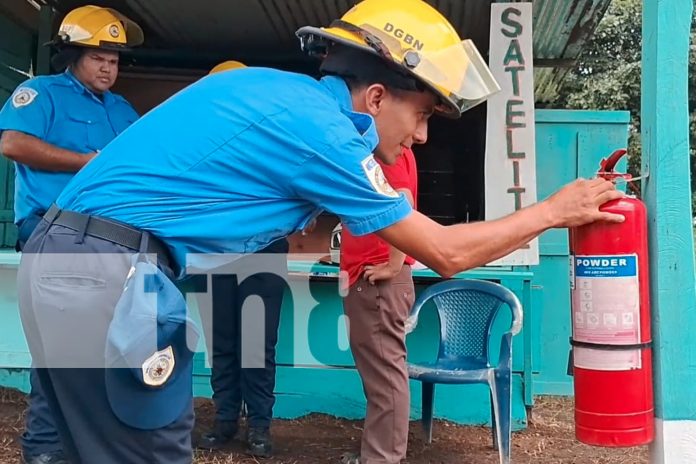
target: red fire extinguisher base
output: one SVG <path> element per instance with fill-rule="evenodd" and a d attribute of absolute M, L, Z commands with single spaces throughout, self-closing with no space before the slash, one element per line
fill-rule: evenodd
<path fill-rule="evenodd" d="M 603 371 L 575 368 L 575 386 L 580 394 L 575 396 L 575 427 L 577 440 L 588 445 L 607 447 L 631 447 L 649 444 L 654 438 L 654 404 L 652 390 L 652 382 L 651 353 L 649 349 L 643 349 L 641 359 L 643 368 L 624 371 Z"/>
<path fill-rule="evenodd" d="M 594 428 L 586 428 L 579 425 L 576 425 L 576 438 L 581 442 L 592 446 L 613 447 L 632 447 L 650 444 L 654 439 L 654 435 L 653 418 L 654 412 L 652 410 L 637 414 L 632 414 L 634 420 L 644 422 L 647 426 L 635 429 L 618 430 L 614 429 L 605 431 Z M 576 420 L 576 424 L 581 422 Z"/>

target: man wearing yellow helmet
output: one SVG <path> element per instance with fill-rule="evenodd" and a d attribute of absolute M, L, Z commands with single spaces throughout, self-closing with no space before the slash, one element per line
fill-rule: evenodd
<path fill-rule="evenodd" d="M 622 222 L 622 216 L 599 211 L 603 203 L 623 196 L 605 179 L 578 180 L 543 201 L 496 221 L 442 226 L 417 211 L 387 183 L 375 157 L 390 165 L 404 149 L 426 141 L 428 118 L 434 113 L 453 117 L 485 99 L 498 88 L 472 43 L 459 40 L 451 25 L 433 8 L 422 0 L 364 0 L 329 29 L 303 28 L 298 33 L 307 52 L 326 58 L 322 67 L 328 75 L 318 81 L 308 76 L 263 68 L 249 68 L 241 72 L 222 72 L 197 81 L 151 111 L 110 144 L 71 180 L 26 244 L 17 284 L 23 325 L 33 358 L 44 361 L 63 354 L 73 356 L 102 355 L 105 344 L 113 343 L 110 329 L 117 315 L 138 310 L 138 288 L 123 286 L 133 267 L 129 256 L 140 251 L 158 252 L 158 276 L 185 276 L 187 269 L 211 269 L 219 266 L 220 253 L 233 260 L 241 253 L 253 253 L 305 227 L 324 210 L 336 214 L 354 235 L 374 234 L 444 276 L 488 263 L 513 251 L 548 229 L 604 221 Z M 75 462 L 91 461 L 95 447 L 110 451 L 99 456 L 99 464 L 191 462 L 190 442 L 159 432 L 175 427 L 184 431 L 191 411 L 192 351 L 157 343 L 153 351 L 133 350 L 131 369 L 96 368 L 80 374 L 53 364 L 46 367 L 41 381 L 52 388 L 55 410 L 66 411 L 78 392 L 89 395 L 90 410 L 71 410 L 61 417 Z M 56 305 L 69 315 L 91 315 L 94 324 L 88 328 L 67 326 L 56 319 Z M 160 450 L 169 449 L 168 458 L 150 455 L 151 440 L 133 440 L 133 429 L 153 432 Z M 79 347 L 65 346 L 58 341 L 63 332 L 83 341 Z M 146 332 L 159 343 L 159 312 Z M 83 425 L 94 421 L 95 410 L 99 412 L 99 424 L 85 434 Z M 362 456 L 363 463 L 387 463 L 381 456 Z M 79 276 L 75 280 L 41 279 L 44 275 Z M 164 313 L 161 324 L 185 324 L 183 317 L 171 321 Z M 92 259 L 88 278 L 82 278 L 86 258 Z M 71 253 L 71 259 L 49 260 L 50 255 Z M 53 285 L 48 293 L 34 291 L 35 285 Z M 130 385 L 128 397 L 119 396 L 119 386 Z M 168 297 L 181 301 L 161 281 Z"/>
<path fill-rule="evenodd" d="M 58 48 L 51 62 L 61 74 L 37 77 L 24 82 L 17 88 L 0 113 L 0 150 L 4 156 L 14 161 L 17 174 L 15 189 L 15 222 L 19 228 L 17 248 L 21 249 L 42 216 L 74 174 L 111 140 L 137 119 L 138 115 L 129 103 L 121 97 L 109 92 L 117 77 L 119 52 L 142 41 L 142 32 L 139 27 L 115 11 L 93 6 L 85 6 L 72 11 L 63 20 L 57 38 L 51 43 Z M 65 462 L 56 428 L 36 373 L 32 369 L 29 408 L 26 418 L 26 430 L 22 437 L 24 462 L 34 464 L 56 464 Z"/>
<path fill-rule="evenodd" d="M 341 77 L 351 90 L 355 107 L 373 115 L 377 122 L 380 141 L 376 157 L 388 162 L 402 149 L 407 151 L 412 144 L 425 143 L 427 135 L 427 119 L 431 112 L 448 117 L 457 117 L 464 111 L 484 101 L 499 88 L 472 42 L 462 41 L 452 26 L 436 11 L 419 0 L 400 2 L 402 10 L 396 11 L 391 0 L 381 2 L 367 1 L 357 5 L 327 28 L 305 27 L 297 31 L 306 52 L 322 58 L 320 70 L 325 74 Z M 409 383 L 406 365 L 405 322 L 409 307 L 413 302 L 413 290 L 409 266 L 403 266 L 403 254 L 396 254 L 398 267 L 390 272 L 391 254 L 374 245 L 368 254 L 371 259 L 378 258 L 390 261 L 386 266 L 388 272 L 380 273 L 385 267 L 347 268 L 361 272 L 367 268 L 364 276 L 351 274 L 349 294 L 344 298 L 344 309 L 349 318 L 351 349 L 367 401 L 367 409 L 359 455 L 349 453 L 343 456 L 343 463 L 396 464 L 406 458 L 410 407 Z M 402 109 L 385 112 L 370 108 L 369 94 L 375 83 L 382 84 Z M 357 250 L 369 239 L 381 241 L 371 235 L 355 238 L 348 230 L 346 244 L 350 249 L 341 250 L 341 266 L 347 258 L 362 264 L 374 264 Z M 416 118 L 409 118 L 408 105 L 427 109 Z M 394 279 L 397 290 L 391 289 L 390 280 L 376 282 L 386 277 Z"/>

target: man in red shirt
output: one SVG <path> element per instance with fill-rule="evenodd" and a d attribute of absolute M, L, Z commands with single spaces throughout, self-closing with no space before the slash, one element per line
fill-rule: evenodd
<path fill-rule="evenodd" d="M 343 228 L 341 234 L 340 268 L 349 275 L 349 291 L 344 300 L 344 311 L 349 320 L 349 340 L 355 362 L 362 379 L 364 392 L 367 399 L 367 410 L 362 439 L 360 458 L 345 458 L 343 462 L 368 464 L 385 463 L 400 463 L 406 455 L 409 422 L 410 400 L 408 377 L 406 366 L 405 323 L 415 297 L 411 266 L 415 261 L 373 234 L 357 237 L 351 234 L 347 228 Z M 417 171 L 415 158 L 411 149 L 404 148 L 396 163 L 390 166 L 377 160 L 392 188 L 405 195 L 415 210 L 417 194 Z"/>

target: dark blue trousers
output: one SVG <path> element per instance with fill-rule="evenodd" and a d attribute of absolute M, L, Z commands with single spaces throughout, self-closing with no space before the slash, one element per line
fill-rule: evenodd
<path fill-rule="evenodd" d="M 286 283 L 288 242 L 281 239 L 259 253 L 265 254 L 276 253 L 278 258 L 270 257 L 277 272 L 273 273 L 257 273 L 242 279 L 235 275 L 212 275 L 213 324 L 212 339 L 212 368 L 211 383 L 216 411 L 216 419 L 220 421 L 235 421 L 239 418 L 242 402 L 246 405 L 248 424 L 253 427 L 266 427 L 270 425 L 273 413 L 276 366 L 275 357 L 281 306 Z M 263 367 L 255 368 L 243 368 L 244 358 L 242 351 L 243 331 L 249 320 L 259 318 L 264 320 Z M 246 313 L 247 322 L 243 322 L 242 310 L 245 300 L 253 295 L 263 299 L 264 307 L 261 314 Z M 238 266 L 242 268 L 247 260 L 253 260 L 255 255 L 240 259 Z"/>
<path fill-rule="evenodd" d="M 89 361 L 89 366 L 104 365 L 104 343 L 115 305 L 121 295 L 134 251 L 123 246 L 64 227 L 42 221 L 25 245 L 18 277 L 18 293 L 23 326 L 34 362 L 40 367 L 36 374 L 62 442 L 66 455 L 72 464 L 188 464 L 192 463 L 191 434 L 194 420 L 192 395 L 188 408 L 172 423 L 159 429 L 147 430 L 133 428 L 120 421 L 113 412 L 106 387 L 105 367 L 56 367 L 46 361 L 57 352 L 66 352 L 79 361 L 83 357 Z M 166 266 L 159 266 L 167 275 L 173 274 Z M 80 258 L 84 253 L 89 259 Z"/>
<path fill-rule="evenodd" d="M 62 450 L 62 445 L 44 392 L 38 379 L 36 369 L 32 368 L 30 372 L 30 386 L 29 401 L 25 424 L 25 430 L 21 437 L 22 450 L 25 456 L 35 456 L 46 453 L 56 452 Z M 27 218 L 18 225 L 18 236 L 16 250 L 20 252 L 41 219 L 38 214 Z"/>
<path fill-rule="evenodd" d="M 45 393 L 39 381 L 37 369 L 33 368 L 30 371 L 30 388 L 28 409 L 26 415 L 25 430 L 21 437 L 21 443 L 24 456 L 35 456 L 46 453 L 50 453 L 62 450 L 62 445 L 51 412 Z"/>

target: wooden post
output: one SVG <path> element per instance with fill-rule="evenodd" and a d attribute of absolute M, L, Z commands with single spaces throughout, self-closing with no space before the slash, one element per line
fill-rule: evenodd
<path fill-rule="evenodd" d="M 34 75 L 43 75 L 50 74 L 50 62 L 51 52 L 50 47 L 43 45 L 52 39 L 53 11 L 51 5 L 42 5 L 39 13 L 38 34 L 36 59 L 36 63 L 34 71 Z"/>
<path fill-rule="evenodd" d="M 643 0 L 642 120 L 643 172 L 649 174 L 642 187 L 649 214 L 650 266 L 654 357 L 654 379 L 656 414 L 656 439 L 651 450 L 652 464 L 683 464 L 696 462 L 696 298 L 689 167 L 688 61 L 690 26 L 694 0 Z"/>

